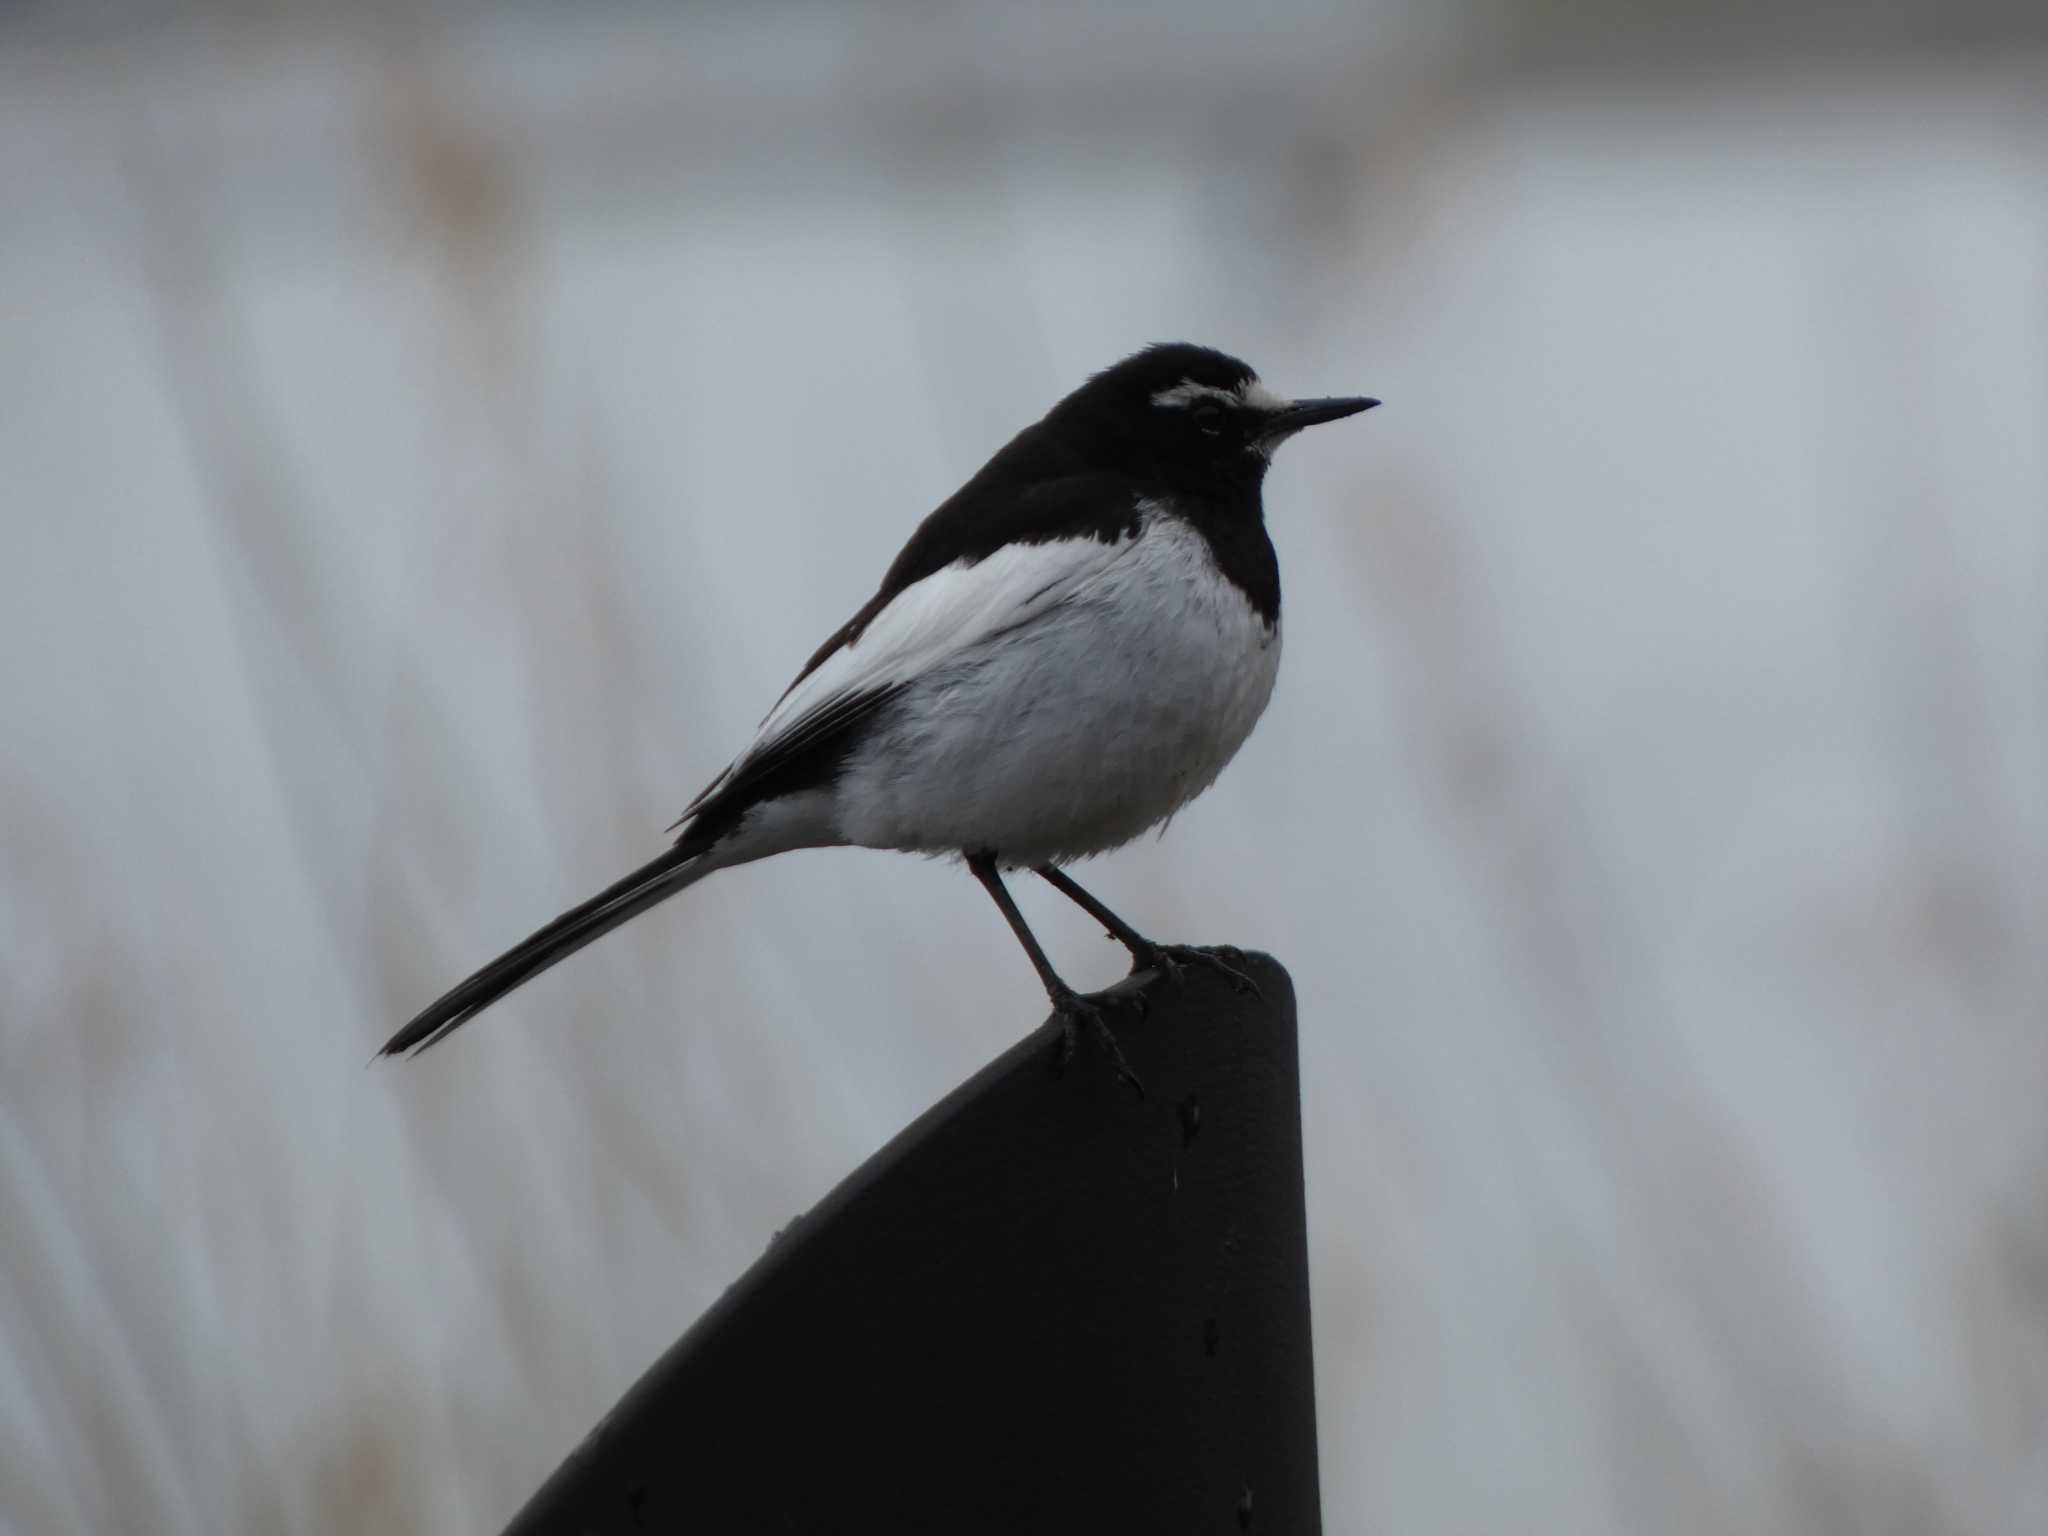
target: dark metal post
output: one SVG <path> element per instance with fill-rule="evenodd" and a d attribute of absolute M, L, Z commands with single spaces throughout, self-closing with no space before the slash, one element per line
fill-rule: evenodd
<path fill-rule="evenodd" d="M 1296 1536 L 1320 1531 L 1295 1020 L 1290 980 L 1274 960 L 1247 958 L 1263 996 L 1245 996 L 1203 969 L 1144 987 L 1149 1013 L 1118 1006 L 1110 1018 L 1148 1095 L 1141 1103 L 1120 1085 L 1088 1037 L 1064 1074 L 1054 1071 L 1057 1031 L 1045 1026 L 927 1112 L 788 1230 L 629 1392 L 510 1525 L 516 1536 L 622 1532 L 1273 1532 Z"/>

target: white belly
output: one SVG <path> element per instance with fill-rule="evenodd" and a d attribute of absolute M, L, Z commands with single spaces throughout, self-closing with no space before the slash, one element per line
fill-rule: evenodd
<path fill-rule="evenodd" d="M 1201 535 L 1174 519 L 1156 515 L 1143 526 L 1134 549 L 1084 592 L 1024 628 L 994 637 L 907 689 L 848 765 L 835 791 L 834 820 L 847 841 L 863 846 L 929 852 L 993 849 L 1007 864 L 1065 862 L 1116 847 L 1162 821 L 1210 785 L 1246 739 L 1271 697 L 1281 652 L 1278 625 L 1269 626 L 1217 571 Z"/>

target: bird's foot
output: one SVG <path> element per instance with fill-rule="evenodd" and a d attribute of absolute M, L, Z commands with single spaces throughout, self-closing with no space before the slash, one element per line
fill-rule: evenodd
<path fill-rule="evenodd" d="M 1156 970 L 1172 984 L 1179 985 L 1184 981 L 1186 968 L 1197 967 L 1213 971 L 1229 983 L 1236 992 L 1257 997 L 1262 996 L 1258 983 L 1240 966 L 1246 957 L 1234 947 L 1154 944 L 1134 953 L 1133 971 Z"/>
<path fill-rule="evenodd" d="M 1085 1023 L 1101 1042 L 1114 1068 L 1118 1081 L 1128 1085 L 1139 1099 L 1146 1097 L 1143 1084 L 1132 1070 L 1098 1003 L 1063 986 L 1052 994 L 1053 1011 L 1062 1026 L 1057 1065 L 1063 1071 L 1075 1055 L 1080 1028 Z"/>

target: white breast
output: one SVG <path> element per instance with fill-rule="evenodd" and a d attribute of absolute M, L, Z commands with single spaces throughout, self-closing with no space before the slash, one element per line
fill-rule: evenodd
<path fill-rule="evenodd" d="M 836 789 L 833 819 L 846 842 L 927 853 L 992 848 L 1009 864 L 1063 862 L 1115 847 L 1163 820 L 1210 785 L 1246 739 L 1272 694 L 1280 653 L 1280 635 L 1220 573 L 1202 536 L 1169 513 L 1152 512 L 1128 542 L 1058 603 L 1018 626 L 979 639 L 904 691 L 848 766 Z"/>

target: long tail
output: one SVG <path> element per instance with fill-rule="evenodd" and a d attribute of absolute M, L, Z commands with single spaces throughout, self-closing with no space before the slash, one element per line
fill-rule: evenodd
<path fill-rule="evenodd" d="M 616 927 L 699 880 L 723 864 L 700 842 L 685 841 L 551 922 L 434 1001 L 413 1018 L 382 1047 L 380 1055 L 422 1051 L 518 987 Z"/>

